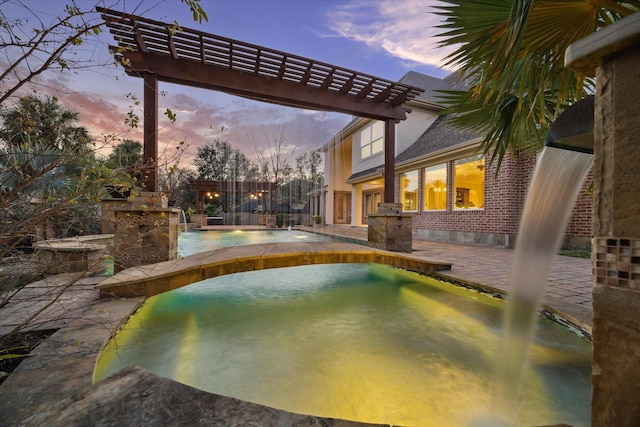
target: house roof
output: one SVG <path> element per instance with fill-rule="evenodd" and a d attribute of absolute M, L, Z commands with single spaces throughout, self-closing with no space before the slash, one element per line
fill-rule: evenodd
<path fill-rule="evenodd" d="M 451 116 L 441 116 L 410 146 L 404 151 L 395 157 L 396 163 L 401 163 L 449 148 L 451 148 L 463 143 L 481 137 L 477 134 L 469 131 L 459 129 L 449 124 L 448 118 Z"/>
<path fill-rule="evenodd" d="M 425 101 L 432 103 L 439 104 L 437 90 L 450 90 L 455 89 L 457 81 L 455 78 L 458 73 L 453 73 L 444 79 L 439 78 L 423 74 L 413 71 L 409 71 L 398 81 L 400 83 L 424 89 L 424 92 L 417 96 L 415 99 Z"/>
<path fill-rule="evenodd" d="M 364 179 L 368 179 L 376 176 L 378 177 L 381 175 L 384 167 L 381 165 L 362 171 L 353 174 L 345 181 L 348 183 L 354 183 Z"/>

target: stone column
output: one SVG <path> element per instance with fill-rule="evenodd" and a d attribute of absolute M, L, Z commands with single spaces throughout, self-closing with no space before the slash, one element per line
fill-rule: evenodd
<path fill-rule="evenodd" d="M 592 426 L 621 426 L 640 425 L 640 406 L 635 402 L 640 394 L 640 117 L 638 113 L 640 102 L 640 15 L 636 13 L 572 45 L 567 52 L 567 66 L 589 74 L 595 70 L 597 81 L 594 126 L 594 201 L 592 263 L 594 275 L 593 308 Z"/>
<path fill-rule="evenodd" d="M 180 209 L 167 207 L 167 198 L 161 193 L 149 192 L 139 194 L 128 199 L 128 205 L 114 209 L 114 246 L 113 250 L 114 264 L 114 270 L 117 272 L 130 267 L 156 263 L 177 258 Z"/>
<path fill-rule="evenodd" d="M 103 199 L 101 202 L 101 234 L 113 234 L 115 230 L 115 210 L 126 207 L 130 204 L 126 199 L 117 199 Z"/>
<path fill-rule="evenodd" d="M 370 214 L 368 217 L 368 245 L 374 248 L 408 253 L 412 253 L 412 215 L 402 212 L 401 204 L 393 203 L 381 203 L 377 214 Z"/>

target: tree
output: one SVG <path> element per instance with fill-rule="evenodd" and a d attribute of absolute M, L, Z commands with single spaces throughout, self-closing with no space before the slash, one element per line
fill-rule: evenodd
<path fill-rule="evenodd" d="M 558 1 L 552 0 L 445 0 L 443 5 L 436 8 L 439 14 L 445 17 L 441 45 L 456 48 L 445 60 L 446 65 L 457 67 L 461 78 L 466 79 L 471 89 L 464 91 L 447 91 L 441 99 L 448 107 L 442 114 L 453 114 L 452 123 L 461 128 L 475 131 L 483 135 L 482 148 L 500 162 L 509 150 L 528 149 L 541 149 L 549 125 L 565 108 L 593 91 L 593 81 L 585 76 L 563 66 L 564 52 L 571 43 L 638 10 L 640 1 L 594 0 Z"/>
<path fill-rule="evenodd" d="M 282 191 L 284 199 L 290 204 L 306 204 L 308 197 L 308 193 L 313 190 L 320 181 L 323 174 L 320 170 L 322 159 L 319 150 L 315 150 L 310 152 L 306 152 L 295 158 L 296 165 L 295 176 L 282 186 Z"/>
<path fill-rule="evenodd" d="M 296 171 L 299 178 L 310 182 L 315 185 L 322 179 L 323 173 L 320 169 L 322 162 L 322 158 L 319 149 L 310 152 L 306 152 L 296 158 Z"/>
<path fill-rule="evenodd" d="M 203 179 L 219 181 L 243 181 L 254 178 L 256 168 L 248 158 L 237 148 L 232 147 L 228 142 L 217 139 L 198 148 L 196 158 L 194 162 L 197 168 L 199 179 Z"/>
<path fill-rule="evenodd" d="M 189 145 L 183 141 L 180 141 L 174 150 L 170 150 L 170 146 L 166 145 L 160 155 L 158 163 L 159 179 L 159 185 L 165 193 L 168 193 L 171 200 L 179 207 L 186 211 L 190 207 L 194 207 L 195 193 L 189 182 L 197 178 L 193 170 L 179 166 L 183 163 Z"/>
<path fill-rule="evenodd" d="M 38 146 L 45 149 L 86 153 L 91 150 L 92 142 L 86 128 L 76 126 L 79 121 L 78 113 L 65 109 L 59 105 L 57 98 L 48 96 L 43 99 L 36 96 L 27 96 L 20 99 L 16 108 L 0 111 L 0 117 L 3 122 L 1 137 L 8 144 L 13 147 L 24 146 Z"/>
<path fill-rule="evenodd" d="M 114 180 L 108 185 L 116 190 L 122 191 L 123 188 L 129 188 L 135 186 L 135 184 L 142 181 L 143 177 L 143 146 L 140 142 L 126 139 L 119 144 L 114 146 L 112 151 L 108 156 L 104 162 L 104 166 L 113 172 Z"/>
<path fill-rule="evenodd" d="M 21 16 L 9 16 L 0 8 L 0 50 L 6 57 L 2 64 L 7 64 L 6 69 L 0 69 L 0 79 L 3 83 L 3 87 L 0 91 L 0 105 L 12 97 L 21 89 L 29 84 L 40 74 L 54 70 L 66 70 L 79 69 L 86 66 L 107 65 L 93 63 L 83 55 L 75 55 L 77 48 L 101 33 L 103 21 L 95 11 L 94 4 L 83 10 L 73 0 L 55 20 L 46 22 L 32 11 L 27 3 L 5 0 L 1 3 L 9 3 L 22 12 Z M 200 4 L 200 0 L 180 0 L 189 7 L 195 21 L 208 20 L 207 14 Z"/>
<path fill-rule="evenodd" d="M 258 174 L 261 181 L 272 183 L 274 191 L 277 197 L 273 201 L 273 194 L 270 194 L 270 204 L 272 211 L 274 208 L 274 204 L 278 204 L 282 199 L 282 195 L 279 189 L 290 180 L 293 173 L 291 162 L 295 153 L 295 149 L 287 145 L 284 130 L 282 127 L 277 134 L 269 134 L 265 129 L 263 132 L 265 141 L 261 144 L 254 139 L 251 141 L 258 164 Z"/>
<path fill-rule="evenodd" d="M 273 200 L 273 194 L 270 194 L 270 202 L 271 210 L 274 210 L 275 204 L 279 204 L 282 200 L 283 196 L 281 187 L 290 181 L 293 171 L 291 163 L 296 150 L 286 143 L 284 128 L 281 128 L 277 134 L 269 134 L 266 130 L 263 131 L 264 137 L 264 144 L 259 144 L 255 139 L 251 141 L 258 163 L 260 180 L 272 183 L 277 200 Z"/>
<path fill-rule="evenodd" d="M 48 229 L 56 235 L 90 234 L 96 231 L 84 226 L 97 219 L 97 201 L 104 192 L 104 184 L 113 180 L 114 173 L 96 161 L 91 137 L 85 129 L 77 125 L 78 113 L 62 109 L 55 98 L 42 99 L 32 96 L 17 99 L 20 94 L 35 88 L 37 76 L 53 72 L 75 72 L 85 67 L 108 65 L 95 63 L 92 57 L 83 54 L 83 44 L 93 41 L 97 43 L 103 20 L 95 11 L 94 4 L 82 11 L 73 0 L 50 22 L 33 12 L 31 3 L 18 0 L 0 0 L 0 106 L 2 129 L 0 137 L 0 263 L 3 267 L 0 277 L 0 308 L 12 301 L 21 286 L 29 282 L 21 279 L 21 274 L 6 276 L 4 267 L 14 259 L 15 249 L 36 230 Z M 6 349 L 33 319 L 56 302 L 66 290 L 76 282 L 74 278 L 63 286 L 47 291 L 50 301 L 39 306 L 21 323 L 0 337 L 0 360 L 19 356 Z M 192 10 L 194 20 L 208 19 L 198 0 L 180 0 Z M 108 46 L 100 46 L 96 48 L 106 50 Z"/>
<path fill-rule="evenodd" d="M 0 242 L 12 242 L 1 246 L 3 253 L 10 250 L 23 239 L 31 235 L 45 236 L 44 230 L 54 234 L 50 237 L 63 237 L 67 234 L 84 230 L 95 230 L 99 221 L 95 205 L 87 210 L 75 202 L 94 197 L 96 193 L 87 179 L 90 175 L 97 179 L 91 138 L 85 128 L 77 126 L 78 114 L 60 107 L 55 98 L 40 99 L 30 96 L 21 99 L 13 109 L 0 110 L 1 125 L 0 130 L 0 214 L 2 220 L 0 227 Z M 69 202 L 69 206 L 64 206 L 63 200 Z M 74 213 L 83 214 L 75 218 Z M 40 220 L 46 221 L 45 228 Z"/>
<path fill-rule="evenodd" d="M 221 209 L 227 212 L 231 207 L 236 205 L 240 200 L 236 191 L 235 183 L 257 179 L 257 166 L 249 159 L 237 148 L 232 147 L 228 142 L 217 139 L 204 145 L 198 148 L 197 152 L 197 156 L 194 162 L 197 168 L 199 179 L 204 179 L 222 182 L 226 182 L 229 190 L 214 200 L 214 205 L 213 209 Z"/>
<path fill-rule="evenodd" d="M 119 144 L 113 147 L 113 151 L 108 156 L 105 162 L 106 166 L 115 169 L 125 168 L 133 170 L 141 168 L 143 164 L 143 146 L 140 142 L 126 139 Z"/>

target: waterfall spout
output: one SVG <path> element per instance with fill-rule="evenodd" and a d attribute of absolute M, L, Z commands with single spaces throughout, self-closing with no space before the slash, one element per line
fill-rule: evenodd
<path fill-rule="evenodd" d="M 551 124 L 544 145 L 567 150 L 593 154 L 594 100 L 594 96 L 589 96 L 577 102 L 567 109 Z"/>

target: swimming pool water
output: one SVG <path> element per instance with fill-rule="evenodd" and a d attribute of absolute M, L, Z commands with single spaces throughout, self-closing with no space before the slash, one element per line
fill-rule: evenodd
<path fill-rule="evenodd" d="M 490 409 L 491 383 L 502 319 L 502 302 L 471 291 L 391 267 L 367 264 L 342 264 L 295 267 L 235 274 L 204 281 L 150 298 L 101 353 L 95 375 L 96 381 L 132 364 L 201 389 L 295 412 L 378 423 L 411 426 L 477 425 L 472 420 Z M 519 426 L 567 423 L 577 427 L 589 425 L 591 354 L 590 345 L 558 324 L 540 318 L 520 399 Z"/>
<path fill-rule="evenodd" d="M 178 249 L 180 256 L 186 256 L 205 251 L 219 248 L 251 244 L 282 242 L 331 242 L 337 240 L 330 236 L 306 232 L 293 229 L 292 231 L 279 230 L 240 230 L 218 231 L 206 231 L 186 232 L 180 233 L 178 240 Z"/>

